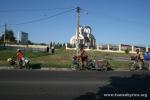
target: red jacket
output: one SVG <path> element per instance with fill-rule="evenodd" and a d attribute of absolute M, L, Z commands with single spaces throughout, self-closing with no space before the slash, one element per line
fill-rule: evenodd
<path fill-rule="evenodd" d="M 22 61 L 23 55 L 23 53 L 22 52 L 18 52 L 17 55 L 17 57 L 18 61 Z"/>

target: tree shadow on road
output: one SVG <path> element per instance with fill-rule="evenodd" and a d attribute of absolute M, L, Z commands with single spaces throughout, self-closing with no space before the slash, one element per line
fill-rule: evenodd
<path fill-rule="evenodd" d="M 102 87 L 99 87 L 97 93 L 88 92 L 73 99 L 74 100 L 150 100 L 150 75 L 142 74 L 135 74 L 130 77 L 110 77 L 110 84 L 107 85 Z"/>

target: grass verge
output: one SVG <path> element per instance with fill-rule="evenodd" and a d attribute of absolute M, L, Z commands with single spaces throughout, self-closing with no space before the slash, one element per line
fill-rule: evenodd
<path fill-rule="evenodd" d="M 48 67 L 63 68 L 70 68 L 71 64 L 71 62 L 73 55 L 76 55 L 76 51 L 74 50 L 59 49 L 54 52 L 56 53 L 52 55 L 52 54 L 44 52 L 37 52 L 27 51 L 23 51 L 24 55 L 29 58 L 31 59 L 31 66 L 34 68 Z M 113 57 L 130 57 L 131 55 L 132 54 L 115 53 L 107 53 L 95 51 L 87 51 L 89 58 L 94 59 L 104 59 L 102 58 L 109 60 L 110 63 L 113 69 L 119 69 L 117 68 L 124 69 L 128 69 L 129 67 L 129 63 L 131 62 L 125 61 L 114 61 L 110 58 Z M 7 59 L 7 58 L 14 57 L 12 56 L 16 57 L 16 49 L 0 49 L 0 66 L 8 66 Z"/>

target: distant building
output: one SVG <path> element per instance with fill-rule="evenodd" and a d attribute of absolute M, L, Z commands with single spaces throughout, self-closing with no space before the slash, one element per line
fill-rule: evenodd
<path fill-rule="evenodd" d="M 28 44 L 28 33 L 24 32 L 22 32 L 18 34 L 18 43 L 24 44 Z"/>
<path fill-rule="evenodd" d="M 92 30 L 90 26 L 84 26 L 86 27 L 80 26 L 79 29 L 79 44 L 84 44 L 85 47 L 90 48 L 95 48 L 96 46 L 96 40 L 92 33 Z M 76 30 L 76 34 L 70 38 L 70 44 L 77 44 L 77 32 Z"/>

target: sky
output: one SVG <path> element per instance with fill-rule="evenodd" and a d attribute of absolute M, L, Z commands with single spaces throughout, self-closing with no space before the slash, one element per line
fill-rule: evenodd
<path fill-rule="evenodd" d="M 7 28 L 14 31 L 16 38 L 19 31 L 20 33 L 21 31 L 29 33 L 29 38 L 32 42 L 41 43 L 60 42 L 64 43 L 69 42 L 69 39 L 75 34 L 77 23 L 77 19 L 76 8 L 78 5 L 81 9 L 80 18 L 80 25 L 85 26 L 90 26 L 92 29 L 92 33 L 95 37 L 98 44 L 104 43 L 105 44 L 109 43 L 114 44 L 127 44 L 150 45 L 150 12 L 149 14 L 150 8 L 150 0 L 0 0 L 0 35 L 2 35 L 4 31 L 4 25 L 7 24 Z"/>

